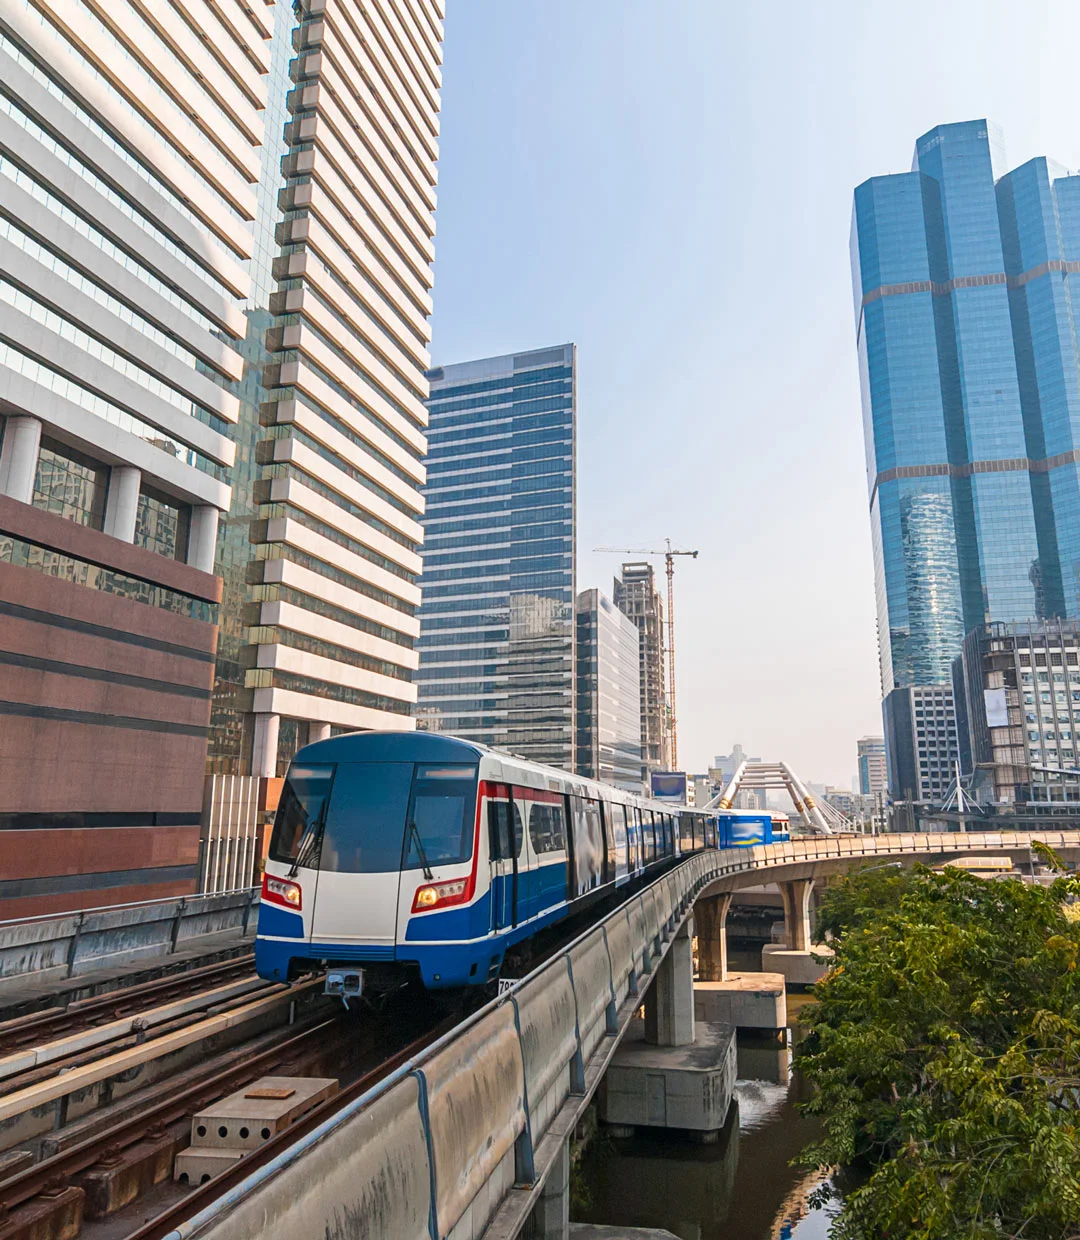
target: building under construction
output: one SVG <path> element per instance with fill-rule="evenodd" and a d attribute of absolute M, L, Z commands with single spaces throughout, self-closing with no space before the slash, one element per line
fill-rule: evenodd
<path fill-rule="evenodd" d="M 662 598 L 656 584 L 653 566 L 648 561 L 622 564 L 621 577 L 614 580 L 614 604 L 638 627 L 640 668 L 642 780 L 647 783 L 651 771 L 670 769 L 670 740 L 665 679 L 664 612 Z"/>

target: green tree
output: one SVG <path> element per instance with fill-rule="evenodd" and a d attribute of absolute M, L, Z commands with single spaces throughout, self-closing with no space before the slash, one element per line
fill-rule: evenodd
<path fill-rule="evenodd" d="M 825 893 L 819 931 L 832 935 L 836 964 L 815 989 L 816 1003 L 803 1013 L 810 1031 L 800 1056 L 802 1069 L 818 1089 L 806 1109 L 823 1117 L 824 1138 L 804 1156 L 811 1165 L 862 1164 L 869 1176 L 848 1197 L 831 1234 L 837 1240 L 1063 1240 L 1080 1235 L 1080 927 L 1065 914 L 1065 902 L 1080 891 L 1078 880 L 1062 877 L 1047 888 L 1010 880 L 983 880 L 953 868 L 938 875 L 922 867 L 901 873 L 881 870 L 851 875 Z"/>

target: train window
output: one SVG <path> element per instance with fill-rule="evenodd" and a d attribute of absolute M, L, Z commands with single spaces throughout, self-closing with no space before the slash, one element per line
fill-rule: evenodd
<path fill-rule="evenodd" d="M 538 855 L 563 851 L 566 847 L 566 835 L 563 808 L 562 803 L 549 803 L 545 801 L 530 801 L 528 822 L 530 837 L 534 852 Z"/>
<path fill-rule="evenodd" d="M 511 800 L 511 790 L 502 785 L 496 795 L 500 800 L 491 799 L 487 804 L 487 829 L 491 834 L 491 861 L 509 861 L 513 857 L 520 857 L 523 832 L 521 817 L 522 806 L 516 801 Z M 513 846 L 511 850 L 511 830 L 513 834 Z"/>
<path fill-rule="evenodd" d="M 599 885 L 601 880 L 604 857 L 604 843 L 598 803 L 572 796 L 574 844 L 575 894 L 581 894 Z"/>
<path fill-rule="evenodd" d="M 314 864 L 317 853 L 317 833 L 321 830 L 325 808 L 330 791 L 335 768 L 333 764 L 301 766 L 293 763 L 283 787 L 275 819 L 269 852 L 270 859 L 281 863 L 293 863 L 300 859 L 300 864 Z"/>
<path fill-rule="evenodd" d="M 657 853 L 655 831 L 652 811 L 647 809 L 638 811 L 642 824 L 642 836 L 645 864 L 655 860 Z"/>
<path fill-rule="evenodd" d="M 356 873 L 390 872 L 400 869 L 403 843 L 414 763 L 338 763 L 328 811 L 318 868 L 326 871 Z"/>
<path fill-rule="evenodd" d="M 441 864 L 455 864 L 470 859 L 472 852 L 476 782 L 476 767 L 470 764 L 417 765 L 405 834 L 404 869 Z"/>
<path fill-rule="evenodd" d="M 492 860 L 510 859 L 520 855 L 523 833 L 521 811 L 517 802 L 509 799 L 501 800 L 491 799 L 489 803 L 489 826 L 491 842 L 490 848 Z M 508 796 L 510 790 L 502 789 L 503 795 Z M 511 850 L 511 829 L 513 833 L 513 846 Z"/>

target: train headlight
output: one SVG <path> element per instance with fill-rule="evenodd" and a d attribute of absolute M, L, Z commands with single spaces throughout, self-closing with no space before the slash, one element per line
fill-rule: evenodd
<path fill-rule="evenodd" d="M 468 898 L 469 879 L 461 879 L 421 886 L 415 893 L 412 912 L 428 911 L 443 905 L 461 903 Z"/>
<path fill-rule="evenodd" d="M 302 891 L 300 885 L 294 882 L 263 873 L 262 898 L 269 902 L 297 911 L 302 908 Z"/>

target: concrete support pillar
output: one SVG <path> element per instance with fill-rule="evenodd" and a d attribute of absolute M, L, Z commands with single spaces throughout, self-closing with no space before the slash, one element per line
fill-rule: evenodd
<path fill-rule="evenodd" d="M 186 561 L 189 565 L 207 573 L 213 573 L 215 557 L 219 516 L 218 508 L 208 505 L 202 505 L 191 508 Z"/>
<path fill-rule="evenodd" d="M 330 738 L 331 732 L 331 725 L 327 723 L 312 721 L 308 723 L 308 743 L 313 743 Z"/>
<path fill-rule="evenodd" d="M 569 1138 L 562 1142 L 560 1150 L 531 1214 L 532 1227 L 529 1234 L 537 1240 L 569 1240 L 570 1155 Z"/>
<path fill-rule="evenodd" d="M 682 1046 L 694 1043 L 694 1000 L 692 948 L 693 918 L 688 918 L 676 935 L 666 956 L 656 971 L 656 976 L 645 997 L 645 1041 L 658 1046 Z"/>
<path fill-rule="evenodd" d="M 733 893 L 725 893 L 720 896 L 698 900 L 693 908 L 698 950 L 698 976 L 701 981 L 720 982 L 728 979 L 728 958 L 726 934 L 726 919 L 733 897 Z"/>
<path fill-rule="evenodd" d="M 27 504 L 32 501 L 40 444 L 42 425 L 38 419 L 25 416 L 8 416 L 4 425 L 3 443 L 0 452 L 0 493 Z"/>
<path fill-rule="evenodd" d="M 814 879 L 803 879 L 780 883 L 779 887 L 784 909 L 786 946 L 791 950 L 806 951 L 810 950 L 812 939 L 810 916 L 810 901 L 814 885 Z"/>
<path fill-rule="evenodd" d="M 277 757 L 280 722 L 280 716 L 276 714 L 261 713 L 254 716 L 254 729 L 251 771 L 252 775 L 262 777 L 275 777 L 277 773 Z"/>
<path fill-rule="evenodd" d="M 112 466 L 110 473 L 105 509 L 104 528 L 105 533 L 129 543 L 134 541 L 142 472 L 138 468 L 123 466 Z"/>

